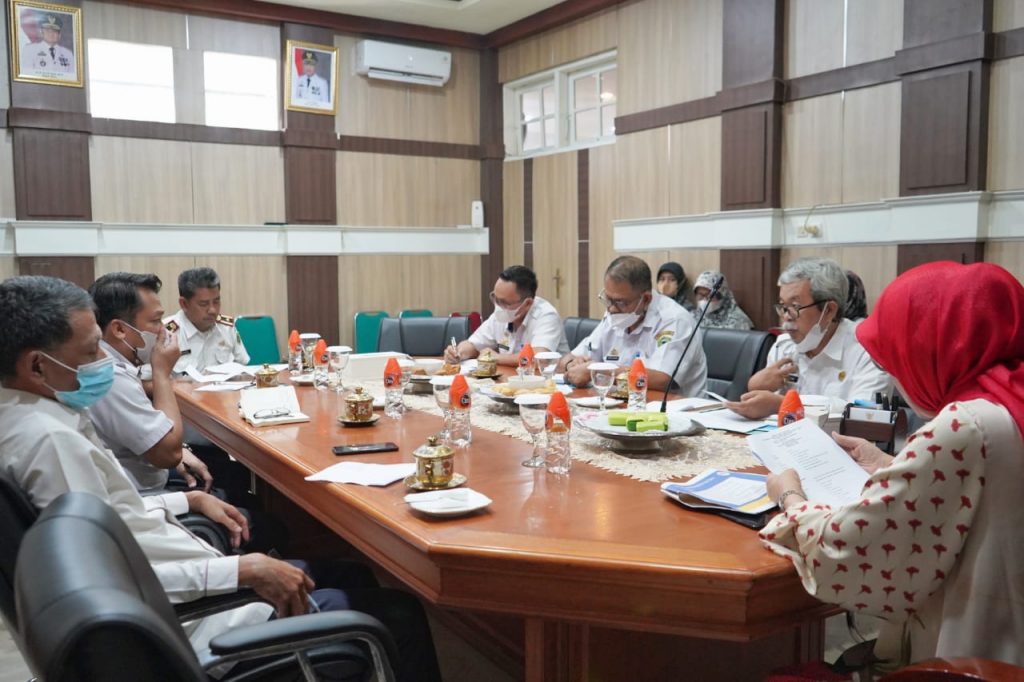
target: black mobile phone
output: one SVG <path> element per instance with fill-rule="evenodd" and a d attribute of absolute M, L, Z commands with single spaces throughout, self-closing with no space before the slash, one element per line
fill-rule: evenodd
<path fill-rule="evenodd" d="M 332 448 L 332 452 L 337 456 L 395 451 L 399 449 L 397 445 L 393 442 L 386 442 L 384 443 L 376 443 L 356 445 L 340 445 Z"/>

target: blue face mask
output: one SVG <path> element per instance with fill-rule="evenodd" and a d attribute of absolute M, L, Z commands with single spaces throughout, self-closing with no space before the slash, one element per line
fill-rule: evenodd
<path fill-rule="evenodd" d="M 114 375 L 114 367 L 113 358 L 109 356 L 80 366 L 76 369 L 69 366 L 47 354 L 43 353 L 46 357 L 65 368 L 76 373 L 79 387 L 76 391 L 58 391 L 47 385 L 47 387 L 54 391 L 56 400 L 70 408 L 77 410 L 83 410 L 95 404 L 107 394 L 113 383 Z"/>

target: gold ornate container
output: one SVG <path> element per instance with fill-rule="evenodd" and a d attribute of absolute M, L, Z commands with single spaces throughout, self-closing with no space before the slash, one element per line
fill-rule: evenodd
<path fill-rule="evenodd" d="M 477 362 L 477 367 L 475 373 L 480 376 L 492 376 L 497 373 L 497 361 L 493 354 L 489 352 L 485 352 L 478 357 Z"/>
<path fill-rule="evenodd" d="M 608 397 L 619 399 L 628 399 L 629 392 L 628 387 L 628 372 L 621 372 L 616 377 L 615 383 L 609 392 Z"/>
<path fill-rule="evenodd" d="M 256 372 L 255 376 L 257 388 L 269 388 L 279 386 L 278 371 L 274 369 L 268 364 L 264 364 L 262 368 Z"/>
<path fill-rule="evenodd" d="M 345 419 L 349 421 L 369 421 L 373 416 L 373 397 L 364 391 L 363 387 L 357 386 L 353 390 L 345 399 Z"/>
<path fill-rule="evenodd" d="M 416 461 L 416 482 L 423 487 L 438 488 L 446 487 L 451 483 L 454 473 L 454 452 L 450 447 L 439 443 L 437 435 L 433 435 L 428 438 L 427 443 L 416 449 L 413 454 Z"/>

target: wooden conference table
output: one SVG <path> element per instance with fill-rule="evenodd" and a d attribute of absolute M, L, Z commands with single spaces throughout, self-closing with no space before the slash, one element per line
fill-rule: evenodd
<path fill-rule="evenodd" d="M 411 452 L 440 428 L 440 418 L 411 410 L 400 421 L 384 418 L 370 428 L 346 428 L 336 422 L 343 398 L 308 387 L 296 387 L 302 409 L 312 422 L 255 429 L 242 421 L 237 410 L 238 393 L 194 392 L 194 384 L 180 383 L 176 389 L 183 417 L 291 500 L 380 565 L 429 602 L 444 608 L 514 615 L 524 620 L 525 677 L 529 680 L 635 679 L 754 680 L 776 666 L 822 657 L 823 618 L 831 609 L 805 594 L 790 563 L 761 548 L 754 531 L 717 517 L 690 512 L 663 497 L 656 483 L 638 482 L 576 461 L 568 478 L 520 466 L 531 446 L 514 438 L 476 428 L 470 448 L 456 455 L 456 470 L 468 476 L 467 485 L 491 497 L 494 503 L 482 512 L 460 518 L 436 519 L 415 513 L 401 500 L 408 490 L 399 482 L 383 488 L 306 482 L 304 477 L 340 461 L 330 450 L 335 444 L 395 441 L 401 451 L 357 457 L 359 461 L 383 463 L 412 462 Z"/>

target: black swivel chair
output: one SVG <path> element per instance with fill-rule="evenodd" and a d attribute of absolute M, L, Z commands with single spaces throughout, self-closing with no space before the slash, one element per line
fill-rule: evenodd
<path fill-rule="evenodd" d="M 469 317 L 407 317 L 405 318 L 386 318 L 381 320 L 377 349 L 379 352 L 388 351 L 400 352 L 416 356 L 427 356 L 432 357 L 441 356 L 453 337 L 459 342 L 466 340 L 469 336 Z"/>
<path fill-rule="evenodd" d="M 703 338 L 703 347 L 707 361 L 708 374 L 707 389 L 734 401 L 747 391 L 747 384 L 753 374 L 765 367 L 768 353 L 775 341 L 775 336 L 767 332 L 717 328 L 705 328 Z"/>
<path fill-rule="evenodd" d="M 394 680 L 389 661 L 397 654 L 389 632 L 379 621 L 365 614 L 349 611 L 327 612 L 277 620 L 233 630 L 212 639 L 202 661 L 196 656 L 156 576 L 125 524 L 109 506 L 88 493 L 67 493 L 53 502 L 24 536 L 17 562 L 15 592 L 25 657 L 31 669 L 47 682 L 167 681 L 208 682 L 211 667 L 274 656 L 273 661 L 257 671 L 227 675 L 221 679 L 238 681 L 280 679 L 286 665 L 293 679 L 298 667 L 307 680 L 317 679 L 312 666 L 323 661 L 333 647 L 351 647 L 350 641 L 358 641 L 370 650 L 378 680 Z"/>
<path fill-rule="evenodd" d="M 14 581 L 16 561 L 23 537 L 37 518 L 37 511 L 25 493 L 8 476 L 5 472 L 0 471 L 0 615 L 18 644 L 17 616 L 14 597 Z"/>
<path fill-rule="evenodd" d="M 564 319 L 563 323 L 567 341 L 570 351 L 577 347 L 581 342 L 589 336 L 601 321 L 591 318 L 569 317 Z"/>

